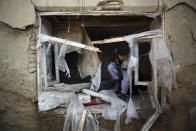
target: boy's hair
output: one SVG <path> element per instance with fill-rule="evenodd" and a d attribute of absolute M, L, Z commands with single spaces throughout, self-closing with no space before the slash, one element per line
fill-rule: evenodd
<path fill-rule="evenodd" d="M 126 46 L 121 46 L 118 48 L 114 50 L 116 51 L 114 51 L 112 56 L 111 61 L 115 61 L 116 58 L 118 58 L 118 55 L 125 56 L 127 56 L 129 53 L 129 49 L 128 45 Z"/>
<path fill-rule="evenodd" d="M 120 56 L 125 56 L 129 54 L 129 47 L 127 46 L 120 46 L 117 50 L 117 54 L 122 55 Z"/>

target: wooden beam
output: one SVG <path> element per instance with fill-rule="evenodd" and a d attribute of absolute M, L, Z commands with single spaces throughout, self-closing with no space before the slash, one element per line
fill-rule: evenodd
<path fill-rule="evenodd" d="M 37 70 L 36 74 L 37 78 L 37 100 L 39 96 L 39 95 L 42 91 L 42 80 L 41 73 L 42 75 L 41 70 L 41 50 L 42 49 L 38 48 L 36 54 L 36 60 Z M 39 24 L 38 33 L 37 35 L 38 37 L 41 32 L 41 18 L 38 14 L 38 20 Z M 39 40 L 39 39 L 40 38 L 36 37 L 37 45 Z"/>
<path fill-rule="evenodd" d="M 97 41 L 92 41 L 92 44 L 102 44 L 109 43 L 120 42 L 125 41 L 124 37 L 119 37 L 115 38 L 111 38 Z"/>
<path fill-rule="evenodd" d="M 58 59 L 58 54 L 59 48 L 58 50 L 59 46 L 60 45 L 55 44 L 53 49 L 54 51 L 55 65 L 55 72 L 56 80 L 59 84 L 60 81 L 59 74 Z"/>
<path fill-rule="evenodd" d="M 83 131 L 83 128 L 86 116 L 87 112 L 87 110 L 83 110 L 81 119 L 79 125 L 78 131 Z"/>
<path fill-rule="evenodd" d="M 78 92 L 84 90 L 82 89 L 90 88 L 91 84 L 92 83 L 81 83 L 79 84 L 55 84 L 51 87 L 48 87 L 47 90 L 55 90 L 65 92 Z"/>
<path fill-rule="evenodd" d="M 134 39 L 140 39 L 138 40 L 143 39 L 148 39 L 157 37 L 161 37 L 162 35 L 162 33 L 157 30 L 153 30 L 151 31 L 141 32 L 141 33 L 130 35 L 128 35 Z M 115 37 L 117 38 L 112 38 L 96 41 L 92 41 L 92 44 L 103 44 L 107 43 L 120 42 L 125 41 L 125 37 Z"/>
<path fill-rule="evenodd" d="M 161 111 L 155 111 L 155 112 L 145 123 L 142 127 L 141 131 L 148 131 L 158 117 L 161 113 Z"/>
<path fill-rule="evenodd" d="M 142 13 L 130 11 L 87 11 L 83 12 L 79 11 L 68 11 L 64 12 L 40 12 L 39 15 L 42 16 L 49 16 L 53 15 L 60 16 L 77 16 L 81 15 L 84 16 L 82 15 L 89 16 L 142 16 L 151 17 L 151 18 L 153 17 L 155 13 Z"/>
<path fill-rule="evenodd" d="M 102 52 L 99 50 L 100 49 L 92 46 L 87 46 L 87 45 L 76 42 L 71 41 L 64 39 L 59 38 L 50 36 L 49 35 L 41 34 L 40 33 L 40 38 L 42 38 L 46 41 L 43 42 L 47 41 L 51 41 L 59 43 L 66 43 L 68 45 L 77 47 L 85 49 L 92 51 L 98 52 Z"/>
<path fill-rule="evenodd" d="M 83 89 L 82 92 L 87 94 L 90 95 L 100 98 L 105 101 L 111 103 L 112 98 L 108 96 L 95 92 L 88 89 Z"/>

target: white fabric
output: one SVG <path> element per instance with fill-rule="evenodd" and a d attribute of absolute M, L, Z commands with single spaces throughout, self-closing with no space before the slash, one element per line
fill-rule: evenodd
<path fill-rule="evenodd" d="M 97 68 L 95 75 L 92 79 L 92 83 L 90 89 L 94 91 L 98 91 L 100 87 L 101 81 L 101 64 L 102 66 L 101 62 Z"/>
<path fill-rule="evenodd" d="M 136 66 L 137 66 L 139 60 L 137 60 L 139 59 L 133 56 L 130 56 L 130 61 L 128 65 L 128 68 L 132 71 L 134 71 Z"/>
<path fill-rule="evenodd" d="M 172 58 L 168 48 L 167 48 L 166 44 L 162 38 L 153 38 L 153 43 L 151 44 L 156 44 L 156 46 L 152 46 L 149 57 L 151 58 L 149 58 L 153 67 L 154 64 L 153 64 L 156 60 L 157 65 L 157 69 L 156 67 L 157 73 L 157 79 L 158 87 L 164 87 L 171 91 L 173 82 L 175 82 L 175 80 L 173 80 L 173 75 L 175 75 L 172 67 Z M 155 68 L 154 66 L 153 69 Z"/>
<path fill-rule="evenodd" d="M 108 96 L 112 98 L 111 101 L 111 107 L 108 107 L 104 108 L 103 112 L 102 110 L 102 116 L 104 119 L 111 120 L 117 120 L 118 116 L 123 115 L 121 114 L 125 111 L 126 107 L 126 103 L 122 100 L 117 97 L 115 93 L 111 90 L 103 90 L 98 93 Z"/>
<path fill-rule="evenodd" d="M 172 61 L 171 55 L 168 48 L 167 47 L 165 41 L 161 38 L 154 38 L 153 41 L 154 44 L 157 44 L 157 52 L 156 50 L 157 53 L 155 57 L 156 57 L 156 60 L 164 59 L 165 58 L 171 61 Z"/>
<path fill-rule="evenodd" d="M 72 96 L 74 94 L 70 92 L 66 92 L 52 91 L 46 91 L 48 92 L 43 92 L 39 95 L 38 100 L 38 107 L 39 111 L 46 111 L 54 108 L 60 105 L 60 104 L 67 103 Z"/>
<path fill-rule="evenodd" d="M 65 42 L 61 48 L 58 58 L 58 66 L 61 71 L 66 72 L 66 76 L 67 74 L 69 78 L 70 76 L 70 71 L 67 64 L 65 60 L 65 57 L 67 45 Z"/>
<path fill-rule="evenodd" d="M 74 94 L 71 99 L 69 105 L 67 109 L 67 113 L 65 119 L 63 131 L 78 131 L 79 124 L 82 116 L 83 110 L 85 109 L 83 105 L 80 102 L 77 96 Z M 89 111 L 87 111 L 86 117 L 83 129 L 83 131 L 97 131 L 99 130 L 98 121 L 91 115 Z"/>
<path fill-rule="evenodd" d="M 130 97 L 127 108 L 127 113 L 126 124 L 130 123 L 132 120 L 132 118 L 134 118 L 138 119 L 138 115 L 134 106 L 132 99 Z"/>
<path fill-rule="evenodd" d="M 126 103 L 122 100 L 117 97 L 115 93 L 111 90 L 103 90 L 99 92 L 99 93 L 103 94 L 112 98 L 111 101 L 111 107 L 107 107 L 102 110 L 102 116 L 104 119 L 111 120 L 116 120 L 115 123 L 114 127 L 114 131 L 120 131 L 120 117 L 127 108 L 127 113 L 126 124 L 130 123 L 132 120 L 132 118 L 134 118 L 138 119 L 138 116 L 135 108 L 131 98 L 130 99 L 128 103 L 128 105 L 127 107 L 127 103 Z"/>

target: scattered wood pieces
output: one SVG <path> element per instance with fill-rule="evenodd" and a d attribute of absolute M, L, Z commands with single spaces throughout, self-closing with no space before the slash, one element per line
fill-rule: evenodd
<path fill-rule="evenodd" d="M 79 125 L 78 131 L 82 131 L 84 126 L 85 118 L 86 118 L 87 110 L 83 110 L 81 119 Z"/>

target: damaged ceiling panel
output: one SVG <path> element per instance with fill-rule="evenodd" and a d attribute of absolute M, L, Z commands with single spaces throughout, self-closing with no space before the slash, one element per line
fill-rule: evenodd
<path fill-rule="evenodd" d="M 31 25 L 35 24 L 35 19 L 36 17 L 34 7 L 30 0 L 0 0 L 0 22 L 1 20 L 4 24 L 5 23 L 14 28 L 25 29 L 25 27 Z"/>

